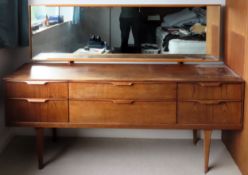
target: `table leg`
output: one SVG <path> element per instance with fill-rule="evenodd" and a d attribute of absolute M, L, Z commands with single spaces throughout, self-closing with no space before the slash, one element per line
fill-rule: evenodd
<path fill-rule="evenodd" d="M 196 145 L 197 145 L 198 141 L 200 140 L 198 136 L 198 130 L 194 129 L 193 132 L 193 144 Z"/>
<path fill-rule="evenodd" d="M 44 149 L 44 129 L 42 128 L 36 128 L 36 151 L 38 159 L 38 168 L 41 169 L 44 167 L 43 157 Z"/>
<path fill-rule="evenodd" d="M 207 173 L 209 169 L 209 160 L 210 150 L 211 140 L 212 130 L 204 130 L 204 167 L 205 173 Z"/>
<path fill-rule="evenodd" d="M 58 137 L 57 130 L 56 128 L 52 128 L 52 136 L 53 142 L 57 142 Z"/>

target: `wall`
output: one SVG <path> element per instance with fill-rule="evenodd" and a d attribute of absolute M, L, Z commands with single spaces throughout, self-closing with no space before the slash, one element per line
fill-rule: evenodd
<path fill-rule="evenodd" d="M 55 26 L 54 26 L 44 31 L 37 33 L 32 36 L 32 50 L 33 56 L 37 55 L 38 53 L 45 52 L 73 52 L 77 49 L 75 48 L 80 48 L 84 46 L 84 44 L 80 42 L 78 35 L 80 27 L 81 26 L 71 24 L 71 22 L 66 22 Z"/>
<path fill-rule="evenodd" d="M 5 127 L 4 117 L 4 113 L 3 92 L 3 83 L 2 78 L 7 74 L 11 72 L 17 68 L 21 65 L 29 60 L 29 52 L 28 48 L 20 48 L 16 49 L 0 49 L 0 80 L 1 78 L 0 85 L 0 152 L 6 143 L 7 143 L 11 136 L 11 132 L 10 129 Z"/>

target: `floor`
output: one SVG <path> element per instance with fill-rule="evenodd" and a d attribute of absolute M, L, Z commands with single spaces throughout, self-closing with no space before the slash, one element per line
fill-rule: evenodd
<path fill-rule="evenodd" d="M 46 139 L 46 149 L 45 158 L 47 165 L 43 170 L 38 170 L 36 162 L 34 139 L 33 137 L 15 137 L 0 156 L 0 174 L 3 175 L 203 175 L 203 165 L 202 140 L 195 147 L 190 140 L 153 140 L 131 139 L 109 139 L 68 138 L 61 138 L 55 143 L 49 138 Z M 225 148 L 221 141 L 213 141 L 212 145 L 210 163 L 211 168 L 208 175 L 242 175 Z"/>

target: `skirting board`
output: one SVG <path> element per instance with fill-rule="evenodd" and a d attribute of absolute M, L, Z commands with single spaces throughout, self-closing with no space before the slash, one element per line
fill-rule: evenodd
<path fill-rule="evenodd" d="M 14 135 L 11 129 L 6 128 L 2 130 L 0 134 L 0 153 L 2 152 L 11 140 L 12 139 Z"/>
<path fill-rule="evenodd" d="M 193 135 L 191 130 L 160 130 L 132 129 L 58 129 L 58 135 L 63 137 L 80 137 L 101 138 L 128 138 L 147 139 L 192 139 Z M 16 134 L 14 135 L 23 136 L 32 136 L 35 134 L 34 129 L 20 128 L 16 128 L 14 132 Z M 221 131 L 214 131 L 212 138 L 215 139 L 221 139 Z M 46 130 L 46 135 L 51 135 L 51 130 L 47 129 Z"/>

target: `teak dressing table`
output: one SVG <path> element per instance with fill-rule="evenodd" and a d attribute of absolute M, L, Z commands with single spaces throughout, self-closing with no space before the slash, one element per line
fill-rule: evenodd
<path fill-rule="evenodd" d="M 12 126 L 31 127 L 36 128 L 39 163 L 39 167 L 43 168 L 43 128 L 147 128 L 180 129 L 204 129 L 205 149 L 205 169 L 207 172 L 210 143 L 212 130 L 217 129 L 235 130 L 243 128 L 242 127 L 244 82 L 227 67 L 223 65 L 172 65 L 116 64 L 36 64 L 34 63 L 25 65 L 15 72 L 5 78 L 6 106 L 6 117 L 8 126 Z"/>
<path fill-rule="evenodd" d="M 212 131 L 216 129 L 223 130 L 238 130 L 242 129 L 243 120 L 244 90 L 244 81 L 228 67 L 223 64 L 216 64 L 212 63 L 205 64 L 152 64 L 137 63 L 139 59 L 135 59 L 135 54 L 130 62 L 136 62 L 136 64 L 129 63 L 115 64 L 111 64 L 111 58 L 86 59 L 74 58 L 67 55 L 61 59 L 61 54 L 53 59 L 37 60 L 24 65 L 15 72 L 4 78 L 5 86 L 6 122 L 8 126 L 31 127 L 36 129 L 37 152 L 40 169 L 44 167 L 43 159 L 44 143 L 44 128 L 136 128 L 159 129 L 187 129 L 194 130 L 194 142 L 196 142 L 196 130 L 204 130 L 204 153 L 205 159 L 204 166 L 206 173 L 208 170 L 208 166 Z M 181 63 L 186 62 L 210 62 L 211 60 L 188 59 L 180 58 L 172 61 Z M 105 60 L 105 64 L 74 63 L 74 61 L 84 61 L 88 62 L 91 60 L 96 61 Z M 209 44 L 215 49 L 216 43 L 212 34 Z M 49 63 L 49 61 L 55 62 L 66 61 L 69 63 Z M 154 61 L 147 56 L 148 62 L 156 62 L 156 58 Z M 118 62 L 119 56 L 117 60 L 111 55 L 113 62 Z M 213 58 L 211 62 L 216 62 Z M 160 58 L 158 62 L 164 59 Z M 217 8 L 213 5 L 213 9 Z"/>

